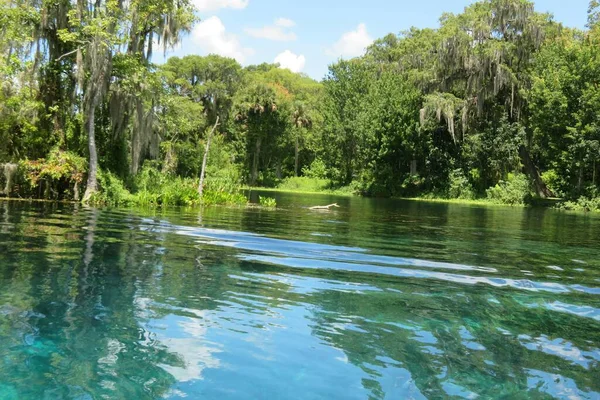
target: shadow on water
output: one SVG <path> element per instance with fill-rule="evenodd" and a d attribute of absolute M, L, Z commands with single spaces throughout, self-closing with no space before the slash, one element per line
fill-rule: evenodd
<path fill-rule="evenodd" d="M 0 399 L 73 398 L 297 398 L 300 392 L 303 398 L 600 398 L 600 219 L 539 209 L 492 208 L 386 200 L 276 194 L 279 210 L 209 208 L 204 210 L 178 210 L 154 213 L 131 210 L 99 210 L 65 205 L 0 202 Z M 308 206 L 337 202 L 343 207 L 331 212 L 310 212 Z"/>

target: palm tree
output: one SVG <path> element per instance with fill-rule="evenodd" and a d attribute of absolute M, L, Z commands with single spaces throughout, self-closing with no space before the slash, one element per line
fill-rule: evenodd
<path fill-rule="evenodd" d="M 294 105 L 293 120 L 295 128 L 295 176 L 298 177 L 299 161 L 299 143 L 301 134 L 303 128 L 307 129 L 312 126 L 312 120 L 308 112 L 305 104 L 301 102 L 296 102 Z"/>

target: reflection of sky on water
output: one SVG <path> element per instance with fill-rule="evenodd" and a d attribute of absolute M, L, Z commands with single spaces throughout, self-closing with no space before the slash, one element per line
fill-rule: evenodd
<path fill-rule="evenodd" d="M 142 220 L 125 212 L 86 211 L 78 216 L 71 212 L 40 219 L 32 212 L 22 214 L 35 222 L 20 224 L 9 218 L 0 233 L 0 355 L 0 382 L 0 393 L 17 398 L 118 398 L 119 393 L 130 398 L 215 398 L 220 400 L 246 398 L 408 398 L 490 398 L 520 394 L 533 397 L 600 399 L 598 376 L 600 361 L 598 329 L 600 311 L 597 264 L 588 248 L 554 246 L 532 253 L 541 231 L 525 240 L 521 225 L 506 236 L 504 215 L 475 228 L 471 223 L 457 229 L 445 217 L 424 221 L 431 216 L 414 214 L 417 235 L 370 221 L 348 237 L 345 232 L 357 229 L 357 223 L 330 224 L 316 218 L 300 238 L 296 237 L 306 221 L 292 228 L 278 221 L 253 233 L 237 231 L 278 214 L 279 210 L 257 218 L 245 210 L 225 212 L 248 221 L 222 230 L 187 227 L 149 219 Z M 517 224 L 536 224 L 536 220 L 517 219 Z"/>

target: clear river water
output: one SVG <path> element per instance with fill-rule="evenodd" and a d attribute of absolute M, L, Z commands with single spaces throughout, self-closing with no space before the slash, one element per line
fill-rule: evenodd
<path fill-rule="evenodd" d="M 0 201 L 0 399 L 368 399 L 600 399 L 600 217 L 541 209 L 475 206 L 390 200 L 276 193 L 279 209 L 226 208 L 150 210 L 94 209 L 74 205 Z M 331 211 L 310 211 L 308 206 L 338 202 L 341 207 Z"/>

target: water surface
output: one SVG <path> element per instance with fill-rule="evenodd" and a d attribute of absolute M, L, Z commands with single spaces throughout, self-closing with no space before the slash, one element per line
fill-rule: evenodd
<path fill-rule="evenodd" d="M 64 205 L 0 202 L 0 399 L 252 399 L 438 399 L 442 398 L 571 399 L 600 399 L 600 218 L 593 215 L 560 213 L 553 210 L 471 206 L 307 195 L 270 194 L 278 198 L 279 210 L 217 208 L 166 211 L 95 209 Z M 329 212 L 307 210 L 308 206 L 336 201 L 343 207 Z"/>

